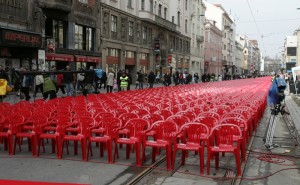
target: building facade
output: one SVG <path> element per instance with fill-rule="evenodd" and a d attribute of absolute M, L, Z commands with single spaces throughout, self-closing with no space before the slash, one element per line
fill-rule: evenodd
<path fill-rule="evenodd" d="M 204 72 L 207 73 L 211 74 L 215 74 L 216 76 L 223 75 L 222 54 L 222 42 L 223 32 L 219 29 L 217 28 L 215 24 L 217 22 L 207 20 L 205 26 L 205 43 L 204 56 L 205 60 L 204 65 Z"/>
<path fill-rule="evenodd" d="M 0 64 L 7 67 L 7 69 L 14 68 L 19 69 L 23 64 L 30 67 L 36 67 L 38 60 L 38 50 L 43 49 L 44 45 L 43 40 L 43 31 L 41 28 L 44 22 L 45 18 L 37 5 L 34 0 L 17 0 L 13 1 L 1 1 L 0 4 Z"/>
<path fill-rule="evenodd" d="M 204 27 L 205 19 L 205 14 L 206 8 L 202 0 L 200 1 L 195 0 L 190 3 L 191 16 L 190 19 L 191 25 L 190 23 L 191 29 L 190 33 L 191 43 L 191 57 L 189 67 L 190 65 L 190 73 L 193 74 L 198 73 L 199 75 L 203 74 L 204 70 L 204 39 L 205 31 Z"/>
<path fill-rule="evenodd" d="M 233 74 L 234 70 L 232 70 L 232 66 L 235 65 L 235 52 L 234 54 L 235 48 L 235 24 L 233 20 L 223 7 L 219 4 L 211 4 L 206 1 L 204 1 L 205 5 L 207 8 L 205 15 L 207 19 L 216 21 L 216 26 L 223 32 L 222 43 L 223 44 L 222 49 L 222 64 L 224 68 L 223 69 L 223 75 L 225 79 L 231 79 Z"/>
<path fill-rule="evenodd" d="M 5 66 L 19 69 L 22 66 L 28 66 L 32 70 L 40 69 L 41 70 L 49 70 L 50 66 L 56 65 L 58 69 L 63 69 L 69 64 L 73 70 L 81 68 L 87 69 L 90 66 L 97 67 L 101 66 L 101 55 L 99 51 L 99 38 L 100 34 L 98 26 L 98 14 L 99 4 L 94 0 L 85 1 L 83 0 L 28 0 L 16 0 L 11 5 L 12 1 L 4 1 L 0 4 L 1 12 L 0 22 L 1 28 L 1 43 L 0 41 L 2 63 L 5 62 Z"/>

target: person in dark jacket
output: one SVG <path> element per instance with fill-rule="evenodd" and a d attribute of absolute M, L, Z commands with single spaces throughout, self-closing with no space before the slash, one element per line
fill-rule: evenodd
<path fill-rule="evenodd" d="M 102 88 L 106 89 L 106 87 L 107 75 L 105 71 L 103 71 L 102 76 L 100 79 L 100 84 L 99 89 L 101 89 L 102 85 L 102 83 L 104 87 Z"/>
<path fill-rule="evenodd" d="M 150 70 L 150 73 L 148 75 L 148 80 L 149 88 L 153 88 L 153 85 L 155 81 L 156 76 L 155 75 L 153 71 L 154 70 Z"/>
<path fill-rule="evenodd" d="M 128 78 L 128 83 L 127 90 L 130 90 L 130 86 L 132 83 L 132 77 L 130 73 L 128 73 L 130 72 L 126 73 L 126 75 Z"/>
<path fill-rule="evenodd" d="M 93 84 L 95 77 L 95 72 L 92 65 L 91 67 L 90 65 L 90 70 L 85 74 L 84 83 L 85 84 L 84 87 L 83 93 L 84 95 L 89 94 L 91 94 L 93 91 L 92 86 L 93 88 Z M 101 90 L 101 86 L 100 84 L 100 88 Z"/>
<path fill-rule="evenodd" d="M 121 82 L 120 78 L 123 74 L 124 73 L 123 70 L 119 70 L 119 72 L 117 74 L 117 80 L 118 92 L 122 91 L 121 90 Z"/>
<path fill-rule="evenodd" d="M 29 101 L 31 97 L 30 98 L 29 92 L 30 88 L 33 84 L 33 79 L 32 75 L 28 75 L 26 74 L 22 76 L 21 85 L 21 92 L 24 93 L 25 97 L 26 100 Z M 23 72 L 29 71 L 28 70 L 28 68 L 26 67 L 24 67 L 20 70 Z"/>
<path fill-rule="evenodd" d="M 73 96 L 74 94 L 74 85 L 76 81 L 75 79 L 77 78 L 73 76 L 75 75 L 72 73 L 64 73 L 63 79 L 65 84 L 66 92 L 67 96 Z M 66 71 L 68 71 L 66 72 L 71 71 L 71 69 L 69 65 L 67 66 L 66 67 Z"/>
<path fill-rule="evenodd" d="M 0 79 L 4 79 L 8 81 L 9 83 L 9 78 L 7 72 L 5 71 L 3 66 L 1 64 L 0 66 Z"/>

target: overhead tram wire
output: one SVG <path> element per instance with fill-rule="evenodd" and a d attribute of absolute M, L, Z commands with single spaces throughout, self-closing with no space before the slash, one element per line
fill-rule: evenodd
<path fill-rule="evenodd" d="M 266 54 L 266 51 L 264 43 L 263 34 L 261 34 L 261 32 L 259 28 L 255 18 L 252 10 L 250 5 L 249 0 L 245 0 L 247 1 L 247 4 L 251 13 L 253 19 L 259 34 L 260 35 L 262 40 L 263 48 Z"/>

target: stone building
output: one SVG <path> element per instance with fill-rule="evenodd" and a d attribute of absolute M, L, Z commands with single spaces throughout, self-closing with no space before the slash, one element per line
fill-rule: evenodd
<path fill-rule="evenodd" d="M 30 0 L 15 0 L 11 1 L 0 1 L 0 16 L 1 36 L 0 47 L 1 49 L 0 62 L 9 67 L 19 68 L 27 64 L 32 69 L 40 69 L 49 70 L 50 66 L 56 65 L 58 69 L 63 69 L 66 65 L 70 65 L 73 70 L 81 68 L 88 68 L 90 65 L 96 67 L 101 66 L 101 54 L 98 52 L 100 31 L 98 27 L 98 15 L 99 5 L 96 0 Z"/>

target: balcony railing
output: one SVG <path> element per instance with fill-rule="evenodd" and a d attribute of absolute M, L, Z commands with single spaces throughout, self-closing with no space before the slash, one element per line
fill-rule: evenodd
<path fill-rule="evenodd" d="M 168 28 L 168 29 L 175 30 L 176 30 L 176 24 L 173 23 L 165 19 L 163 19 L 163 18 L 156 15 L 155 18 L 155 22 L 164 26 Z"/>

